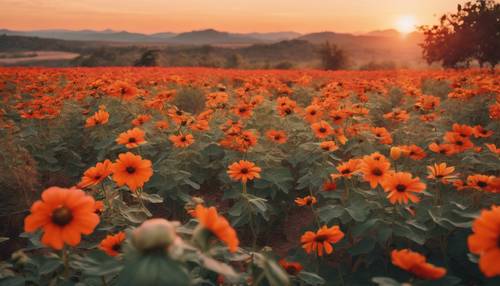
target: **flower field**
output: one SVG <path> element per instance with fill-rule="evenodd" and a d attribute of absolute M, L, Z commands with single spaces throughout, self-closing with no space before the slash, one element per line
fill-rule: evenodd
<path fill-rule="evenodd" d="M 0 68 L 0 175 L 2 222 L 0 285 L 426 285 L 500 285 L 500 75 L 475 69 L 455 71 L 292 71 L 254 71 L 195 68 L 122 68 Z"/>

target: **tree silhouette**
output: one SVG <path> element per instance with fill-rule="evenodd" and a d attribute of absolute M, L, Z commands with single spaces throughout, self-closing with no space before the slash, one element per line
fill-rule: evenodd
<path fill-rule="evenodd" d="M 472 60 L 476 60 L 481 67 L 486 63 L 490 64 L 492 70 L 500 59 L 500 5 L 493 0 L 476 0 L 472 2 L 467 2 L 463 5 L 457 5 L 457 12 L 448 14 L 441 16 L 439 25 L 429 26 L 421 26 L 420 29 L 424 35 L 424 42 L 420 45 L 423 49 L 423 57 L 429 64 L 435 62 L 441 62 L 444 67 L 458 67 L 463 66 L 468 67 Z"/>
<path fill-rule="evenodd" d="M 344 69 L 348 67 L 348 58 L 345 52 L 334 44 L 331 44 L 327 41 L 320 49 L 319 53 L 320 53 L 323 68 L 327 70 L 335 70 Z"/>

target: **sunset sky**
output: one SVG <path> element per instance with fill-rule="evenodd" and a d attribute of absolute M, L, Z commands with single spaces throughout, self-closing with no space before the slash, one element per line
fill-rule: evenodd
<path fill-rule="evenodd" d="M 295 31 L 303 33 L 319 31 L 354 32 L 363 32 L 380 29 L 396 28 L 401 30 L 414 24 L 436 24 L 439 16 L 445 12 L 455 11 L 460 0 L 344 0 L 184 0 L 177 1 L 159 0 L 142 0 L 138 1 L 126 0 L 0 0 L 0 28 L 23 30 L 64 28 L 73 30 L 82 29 L 110 29 L 144 33 L 165 32 L 179 32 L 209 28 L 233 32 L 248 32 Z"/>

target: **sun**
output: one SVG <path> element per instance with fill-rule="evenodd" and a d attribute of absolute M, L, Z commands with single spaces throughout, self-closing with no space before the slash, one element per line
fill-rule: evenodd
<path fill-rule="evenodd" d="M 416 21 L 414 16 L 408 15 L 403 15 L 398 18 L 395 24 L 396 28 L 399 32 L 403 34 L 407 34 L 415 30 L 416 25 Z"/>

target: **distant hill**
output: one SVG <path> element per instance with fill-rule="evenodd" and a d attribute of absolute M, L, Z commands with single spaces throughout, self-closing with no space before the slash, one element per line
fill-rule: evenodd
<path fill-rule="evenodd" d="M 168 33 L 168 32 L 149 35 L 138 33 L 133 33 L 125 31 L 116 31 L 107 29 L 102 31 L 86 30 L 75 31 L 67 30 L 47 30 L 25 31 L 16 31 L 4 29 L 0 29 L 0 35 L 26 36 L 44 38 L 67 40 L 84 41 L 98 41 L 121 42 L 163 42 L 172 37 L 175 36 L 175 33 Z"/>
<path fill-rule="evenodd" d="M 301 36 L 301 34 L 296 32 L 290 31 L 286 31 L 288 32 L 279 32 L 259 33 L 252 33 L 242 34 L 242 35 L 257 39 L 268 41 L 274 41 L 276 42 L 286 40 L 290 40 L 295 39 Z"/>
<path fill-rule="evenodd" d="M 177 44 L 202 45 L 219 44 L 238 43 L 236 44 L 247 43 L 258 43 L 264 41 L 253 37 L 240 34 L 234 34 L 226 32 L 222 32 L 212 29 L 207 29 L 205 30 L 193 31 L 189 32 L 181 33 L 169 39 L 167 42 Z"/>
<path fill-rule="evenodd" d="M 362 34 L 368 36 L 387 37 L 402 37 L 403 35 L 398 31 L 394 29 L 388 29 L 384 30 L 377 30 Z"/>

